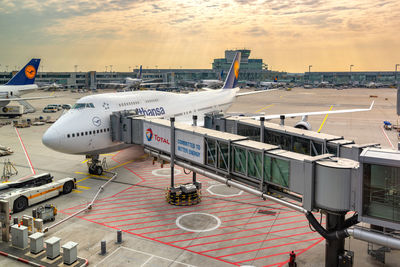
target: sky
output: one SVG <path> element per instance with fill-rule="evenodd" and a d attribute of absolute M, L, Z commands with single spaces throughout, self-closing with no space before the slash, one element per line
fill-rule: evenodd
<path fill-rule="evenodd" d="M 400 6 L 397 0 L 236 0 L 181 1 L 173 0 L 63 0 L 0 0 L 0 71 L 11 70 L 23 66 L 31 57 L 39 57 L 44 71 L 74 71 L 74 65 L 78 65 L 78 71 L 105 71 L 105 66 L 113 65 L 113 71 L 127 71 L 139 65 L 149 68 L 210 68 L 214 58 L 224 58 L 224 50 L 245 48 L 253 50 L 249 58 L 262 58 L 270 69 L 291 72 L 306 72 L 311 64 L 311 71 L 348 71 L 351 64 L 353 71 L 394 71 L 395 64 L 400 62 Z"/>

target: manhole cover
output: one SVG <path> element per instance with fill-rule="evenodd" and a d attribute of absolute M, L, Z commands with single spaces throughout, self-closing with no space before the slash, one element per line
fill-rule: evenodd
<path fill-rule="evenodd" d="M 205 232 L 212 231 L 216 229 L 221 225 L 221 221 L 220 220 L 217 216 L 205 213 L 190 213 L 179 216 L 176 220 L 176 225 L 180 228 L 186 231 L 195 232 Z"/>
<path fill-rule="evenodd" d="M 216 185 L 211 185 L 211 186 L 207 188 L 207 190 L 210 194 L 223 197 L 227 197 L 238 196 L 242 194 L 244 192 L 240 190 L 235 188 L 229 187 L 224 184 L 218 184 Z"/>
<path fill-rule="evenodd" d="M 152 171 L 152 174 L 158 176 L 170 176 L 171 174 L 171 169 L 167 168 L 165 169 L 157 169 Z M 174 175 L 178 175 L 181 174 L 181 171 L 177 169 L 174 169 Z"/>

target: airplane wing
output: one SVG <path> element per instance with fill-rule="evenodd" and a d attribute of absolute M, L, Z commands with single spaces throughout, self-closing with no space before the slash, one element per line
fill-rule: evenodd
<path fill-rule="evenodd" d="M 151 83 L 144 82 L 140 83 L 141 86 L 150 85 L 168 85 L 173 83 L 171 82 L 163 82 Z"/>
<path fill-rule="evenodd" d="M 255 91 L 240 93 L 238 93 L 237 92 L 236 97 L 246 96 L 247 95 L 256 94 L 268 92 L 279 90 L 280 89 L 271 89 L 267 90 Z"/>
<path fill-rule="evenodd" d="M 290 118 L 306 116 L 320 115 L 333 114 L 348 113 L 357 112 L 368 111 L 372 110 L 374 104 L 374 100 L 369 107 L 370 108 L 360 109 L 350 109 L 342 110 L 326 111 L 306 112 L 297 113 L 281 114 L 270 115 L 262 116 L 250 116 L 250 118 L 253 118 L 259 121 L 260 117 L 264 117 L 266 120 L 273 119 L 279 119 L 282 114 L 286 118 Z"/>
<path fill-rule="evenodd" d="M 109 83 L 97 83 L 97 85 L 101 85 L 116 86 L 125 86 L 128 84 L 124 83 L 115 83 L 111 82 Z"/>
<path fill-rule="evenodd" d="M 207 88 L 208 87 L 205 87 L 201 88 L 201 90 L 210 91 L 215 91 L 215 89 Z"/>
<path fill-rule="evenodd" d="M 46 96 L 44 97 L 31 97 L 15 98 L 0 98 L 0 103 L 3 102 L 17 101 L 26 100 L 31 100 L 44 99 L 51 98 L 55 98 L 58 96 Z"/>

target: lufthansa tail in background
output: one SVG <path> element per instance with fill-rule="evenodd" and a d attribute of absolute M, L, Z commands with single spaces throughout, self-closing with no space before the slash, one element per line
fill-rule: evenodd
<path fill-rule="evenodd" d="M 39 67 L 41 59 L 33 58 L 14 76 L 5 84 L 0 86 L 0 107 L 6 106 L 10 101 L 33 100 L 38 99 L 49 98 L 51 97 L 31 97 L 21 98 L 20 96 L 26 93 L 39 89 L 39 87 L 34 83 Z"/>

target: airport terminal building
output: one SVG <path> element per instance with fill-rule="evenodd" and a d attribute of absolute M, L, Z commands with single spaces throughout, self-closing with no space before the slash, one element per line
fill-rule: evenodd
<path fill-rule="evenodd" d="M 36 84 L 44 83 L 48 84 L 55 83 L 62 85 L 69 88 L 102 88 L 97 84 L 115 82 L 122 82 L 126 77 L 137 78 L 138 69 L 135 69 L 131 72 L 99 72 L 95 71 L 83 72 L 38 72 L 36 79 Z M 214 59 L 211 69 L 143 69 L 142 79 L 150 79 L 156 82 L 179 82 L 184 81 L 197 82 L 201 80 L 212 79 L 219 79 L 222 71 L 223 73 L 222 79 L 224 79 L 228 71 L 234 55 L 237 50 L 226 50 L 224 58 Z M 240 81 L 260 82 L 268 79 L 271 80 L 276 76 L 280 76 L 287 73 L 270 71 L 266 67 L 267 65 L 263 63 L 263 59 L 253 59 L 249 58 L 251 50 L 245 49 L 241 49 L 242 54 L 239 78 Z M 0 84 L 6 83 L 17 72 L 13 71 L 11 72 L 0 72 Z"/>
<path fill-rule="evenodd" d="M 247 49 L 242 49 L 238 50 L 225 50 L 225 58 L 217 58 L 213 60 L 212 69 L 143 69 L 142 78 L 145 80 L 149 79 L 155 82 L 167 82 L 176 83 L 181 86 L 192 86 L 201 80 L 225 78 L 229 70 L 231 63 L 236 51 L 240 51 L 242 53 L 239 77 L 240 84 L 243 86 L 247 85 L 256 86 L 262 81 L 273 81 L 276 77 L 278 81 L 291 83 L 298 85 L 308 84 L 317 85 L 322 82 L 328 83 L 334 85 L 365 85 L 372 82 L 379 83 L 390 86 L 396 84 L 400 79 L 396 72 L 316 72 L 294 73 L 280 72 L 269 70 L 267 64 L 263 62 L 263 59 L 254 59 L 250 58 L 251 50 Z M 36 79 L 36 83 L 41 84 L 47 84 L 56 83 L 68 88 L 86 89 L 95 89 L 104 87 L 103 83 L 109 83 L 113 82 L 120 83 L 124 81 L 127 77 L 133 78 L 137 77 L 138 69 L 135 69 L 131 72 L 99 72 L 95 71 L 83 72 L 38 72 Z M 11 72 L 0 72 L 0 84 L 6 83 L 17 72 L 13 71 Z M 191 82 L 186 85 L 183 82 Z"/>

